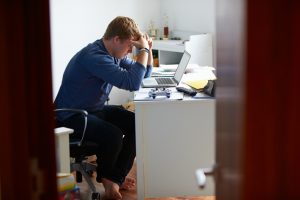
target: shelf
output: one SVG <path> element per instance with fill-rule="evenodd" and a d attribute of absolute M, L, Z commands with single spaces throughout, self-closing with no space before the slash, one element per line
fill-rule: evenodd
<path fill-rule="evenodd" d="M 175 52 L 180 52 L 182 53 L 185 49 L 185 45 L 183 44 L 183 40 L 154 40 L 153 43 L 153 49 L 158 50 L 168 51 Z"/>
<path fill-rule="evenodd" d="M 157 51 L 158 59 L 159 64 L 178 64 L 180 61 L 182 55 L 185 50 L 189 52 L 192 56 L 189 63 L 197 64 L 201 66 L 213 66 L 213 57 L 212 38 L 211 34 L 203 33 L 204 34 L 192 35 L 189 36 L 188 40 L 153 40 L 153 45 L 152 49 Z"/>

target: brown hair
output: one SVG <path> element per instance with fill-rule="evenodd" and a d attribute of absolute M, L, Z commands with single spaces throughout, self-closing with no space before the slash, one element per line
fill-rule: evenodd
<path fill-rule="evenodd" d="M 111 39 L 112 37 L 119 36 L 121 40 L 122 39 L 131 39 L 132 37 L 137 38 L 141 37 L 141 33 L 139 29 L 137 24 L 134 21 L 134 20 L 128 17 L 119 16 L 112 20 L 109 24 L 103 37 L 105 39 Z"/>

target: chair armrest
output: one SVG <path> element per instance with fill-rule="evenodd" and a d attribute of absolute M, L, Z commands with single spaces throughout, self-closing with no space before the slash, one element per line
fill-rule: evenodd
<path fill-rule="evenodd" d="M 88 112 L 85 110 L 81 109 L 65 108 L 59 108 L 61 109 L 56 109 L 53 111 L 58 112 L 71 112 L 81 114 L 84 116 L 84 127 L 81 140 L 78 142 L 78 146 L 81 146 L 83 142 L 85 134 L 88 121 L 87 120 Z"/>
<path fill-rule="evenodd" d="M 82 115 L 87 116 L 88 114 L 88 112 L 86 110 L 80 109 L 64 108 L 59 108 L 61 109 L 56 109 L 53 111 L 58 112 L 70 112 L 82 114 Z"/>

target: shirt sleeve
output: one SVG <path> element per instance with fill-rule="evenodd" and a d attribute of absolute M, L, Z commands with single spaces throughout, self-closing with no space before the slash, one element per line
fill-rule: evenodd
<path fill-rule="evenodd" d="M 144 78 L 147 78 L 151 76 L 152 72 L 152 70 L 153 66 L 151 65 L 147 65 L 146 73 L 145 74 Z"/>
<path fill-rule="evenodd" d="M 124 68 L 128 70 L 130 67 L 136 63 L 137 62 L 127 57 L 123 58 L 125 59 L 121 59 L 120 63 L 120 67 Z M 147 66 L 144 78 L 150 77 L 152 73 L 152 67 L 154 66 L 150 65 L 147 65 Z"/>
<path fill-rule="evenodd" d="M 144 66 L 139 63 L 127 58 L 122 59 L 119 63 L 112 57 L 106 54 L 92 53 L 85 57 L 85 59 L 82 59 L 82 63 L 91 74 L 92 75 L 97 77 L 110 84 L 119 88 L 128 90 L 135 91 L 139 89 L 143 78 L 145 76 L 146 70 Z"/>

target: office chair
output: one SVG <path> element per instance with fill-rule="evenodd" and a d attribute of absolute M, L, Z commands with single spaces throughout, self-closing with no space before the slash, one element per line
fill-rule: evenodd
<path fill-rule="evenodd" d="M 98 147 L 98 144 L 88 141 L 85 140 L 85 135 L 87 124 L 87 118 L 88 112 L 84 110 L 79 109 L 75 109 L 64 108 L 60 109 L 56 109 L 53 111 L 58 112 L 70 112 L 78 114 L 81 114 L 84 118 L 84 125 L 81 139 L 79 140 L 75 140 L 71 139 L 69 144 L 70 146 L 70 157 L 74 159 L 74 162 L 71 162 L 71 171 L 76 171 L 76 182 L 82 182 L 82 176 L 83 176 L 88 184 L 89 188 L 91 189 L 92 193 L 91 199 L 94 200 L 100 200 L 100 193 L 96 192 L 96 188 L 91 179 L 90 174 L 94 171 L 96 171 L 96 165 L 86 162 L 88 156 L 94 155 Z M 57 119 L 56 122 L 57 126 L 60 126 L 61 124 Z"/>

